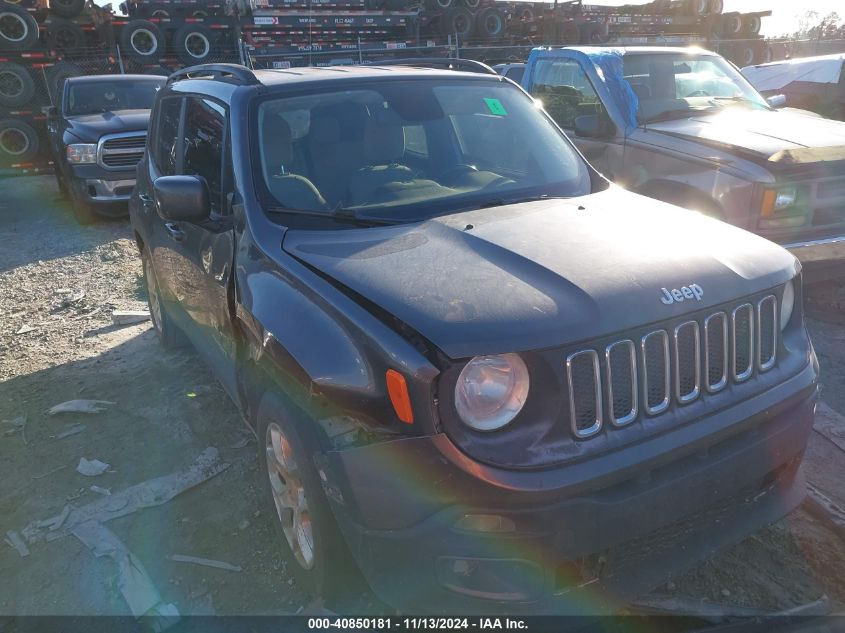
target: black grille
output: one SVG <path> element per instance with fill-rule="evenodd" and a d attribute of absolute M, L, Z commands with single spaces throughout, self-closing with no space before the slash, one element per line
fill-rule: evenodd
<path fill-rule="evenodd" d="M 643 352 L 644 374 L 647 406 L 650 413 L 658 413 L 668 405 L 668 391 L 666 386 L 668 379 L 668 337 L 663 331 L 648 335 L 643 342 Z"/>
<path fill-rule="evenodd" d="M 613 423 L 619 426 L 632 422 L 636 417 L 638 407 L 637 400 L 637 385 L 635 345 L 632 341 L 626 340 L 608 347 L 606 353 L 610 390 L 609 397 Z"/>
<path fill-rule="evenodd" d="M 818 198 L 829 198 L 845 196 L 845 180 L 841 179 L 824 182 L 820 182 L 817 186 L 816 194 Z"/>
<path fill-rule="evenodd" d="M 110 167 L 131 167 L 137 165 L 143 157 L 143 151 L 142 153 L 106 155 L 103 156 L 103 163 Z"/>
<path fill-rule="evenodd" d="M 684 403 L 692 401 L 698 396 L 700 389 L 699 331 L 697 322 L 691 321 L 678 326 L 675 331 L 676 391 L 676 396 L 679 402 Z"/>
<path fill-rule="evenodd" d="M 143 151 L 146 141 L 146 137 L 142 136 L 136 136 L 132 137 L 107 139 L 103 143 L 103 150 L 126 149 L 138 149 Z"/>
<path fill-rule="evenodd" d="M 572 419 L 573 432 L 579 437 L 587 437 L 596 433 L 600 430 L 602 417 L 601 404 L 601 387 L 599 373 L 598 356 L 593 350 L 573 354 L 567 361 Z"/>
<path fill-rule="evenodd" d="M 710 392 L 715 392 L 723 388 L 727 383 L 728 359 L 728 338 L 727 315 L 723 313 L 718 313 L 708 318 L 705 322 L 705 366 L 707 387 Z"/>
<path fill-rule="evenodd" d="M 101 140 L 99 152 L 99 161 L 102 167 L 112 169 L 128 169 L 134 167 L 142 160 L 145 150 L 146 136 L 142 134 L 134 134 L 130 136 L 117 135 L 112 137 L 106 136 Z"/>
<path fill-rule="evenodd" d="M 750 303 L 737 308 L 733 314 L 733 336 L 734 358 L 734 379 L 740 381 L 748 379 L 753 371 L 753 309 Z"/>
<path fill-rule="evenodd" d="M 777 333 L 777 302 L 774 297 L 770 296 L 762 300 L 758 306 L 758 332 L 759 366 L 761 370 L 769 369 L 774 363 L 776 355 Z"/>

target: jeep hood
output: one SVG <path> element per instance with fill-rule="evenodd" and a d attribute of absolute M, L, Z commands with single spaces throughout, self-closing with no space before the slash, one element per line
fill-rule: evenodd
<path fill-rule="evenodd" d="M 146 131 L 149 123 L 150 110 L 144 109 L 137 110 L 123 110 L 112 112 L 73 116 L 67 117 L 67 130 L 84 142 L 96 142 L 103 134 L 138 131 Z"/>
<path fill-rule="evenodd" d="M 795 275 L 799 265 L 791 254 L 766 240 L 721 222 L 612 187 L 606 192 L 568 200 L 543 201 L 456 214 L 414 224 L 375 228 L 320 231 L 288 230 L 282 243 L 285 251 L 416 330 L 452 358 L 555 347 L 670 318 L 777 286 Z M 661 288 L 678 289 L 695 283 L 704 290 L 703 299 L 663 305 Z"/>
<path fill-rule="evenodd" d="M 845 160 L 845 123 L 805 116 L 791 112 L 756 110 L 740 107 L 731 107 L 722 112 L 696 115 L 685 119 L 651 123 L 646 126 L 650 132 L 657 132 L 695 142 L 714 144 L 722 148 L 733 149 L 769 162 L 794 164 L 830 160 Z"/>

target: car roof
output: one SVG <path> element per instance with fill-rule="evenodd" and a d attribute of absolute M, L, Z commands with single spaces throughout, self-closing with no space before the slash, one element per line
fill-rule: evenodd
<path fill-rule="evenodd" d="M 285 85 L 325 80 L 352 79 L 362 80 L 387 78 L 396 79 L 448 78 L 478 79 L 486 77 L 490 79 L 499 80 L 498 76 L 456 70 L 436 69 L 404 65 L 391 66 L 387 65 L 364 65 L 356 66 L 309 67 L 284 69 L 264 70 L 256 70 L 254 74 L 260 83 L 266 86 Z"/>
<path fill-rule="evenodd" d="M 568 46 L 564 47 L 550 47 L 546 49 L 540 48 L 535 50 L 561 51 L 566 50 L 576 51 L 588 55 L 594 55 L 600 53 L 605 53 L 618 52 L 624 55 L 643 54 L 673 54 L 673 55 L 694 53 L 714 56 L 718 56 L 718 54 L 699 47 L 673 47 L 651 46 L 603 47 L 591 46 Z"/>
<path fill-rule="evenodd" d="M 89 83 L 112 82 L 116 80 L 121 81 L 156 81 L 163 84 L 167 79 L 167 77 L 156 75 L 130 74 L 106 74 L 104 75 L 87 75 L 67 78 L 66 82 L 71 83 Z"/>

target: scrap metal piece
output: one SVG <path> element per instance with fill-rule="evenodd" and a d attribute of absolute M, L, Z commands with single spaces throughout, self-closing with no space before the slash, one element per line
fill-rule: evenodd
<path fill-rule="evenodd" d="M 229 571 L 240 572 L 243 568 L 221 561 L 185 555 L 175 554 L 168 557 L 170 561 L 191 563 L 199 565 L 221 569 Z"/>
<path fill-rule="evenodd" d="M 139 559 L 124 545 L 116 535 L 103 525 L 95 521 L 89 521 L 74 528 L 73 534 L 98 557 L 107 556 L 113 559 L 117 566 L 117 585 L 128 605 L 131 612 L 136 618 L 145 617 L 153 618 L 159 625 L 156 630 L 161 631 L 179 622 L 179 613 L 174 605 L 165 603 Z"/>
<path fill-rule="evenodd" d="M 7 537 L 7 541 L 11 546 L 17 550 L 21 557 L 25 557 L 30 555 L 30 551 L 18 533 L 11 530 L 6 533 Z"/>
<path fill-rule="evenodd" d="M 101 497 L 85 505 L 72 509 L 63 527 L 51 532 L 45 531 L 41 521 L 33 521 L 21 531 L 30 545 L 43 540 L 52 541 L 66 536 L 72 532 L 75 527 L 89 521 L 96 521 L 102 523 L 133 513 L 139 509 L 161 505 L 183 492 L 202 483 L 227 469 L 230 464 L 220 462 L 217 448 L 208 448 L 197 457 L 194 463 L 184 470 L 140 483 L 108 496 Z"/>
<path fill-rule="evenodd" d="M 54 406 L 47 411 L 47 415 L 54 415 L 66 413 L 82 413 L 89 414 L 98 413 L 105 410 L 109 406 L 117 403 L 110 401 L 78 399 L 64 402 Z"/>

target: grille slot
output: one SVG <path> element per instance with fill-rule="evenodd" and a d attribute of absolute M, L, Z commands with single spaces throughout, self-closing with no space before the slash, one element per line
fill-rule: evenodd
<path fill-rule="evenodd" d="M 737 382 L 743 382 L 749 379 L 753 373 L 754 367 L 753 349 L 754 337 L 754 330 L 753 307 L 749 304 L 743 304 L 735 309 L 732 314 L 733 375 L 733 379 Z"/>
<path fill-rule="evenodd" d="M 727 313 L 720 312 L 707 317 L 704 323 L 704 351 L 705 359 L 704 363 L 706 374 L 706 387 L 709 393 L 717 393 L 726 387 L 728 382 L 728 363 L 729 355 L 728 348 L 729 342 Z"/>
<path fill-rule="evenodd" d="M 616 426 L 624 426 L 634 421 L 638 413 L 638 394 L 636 356 L 636 347 L 632 340 L 624 340 L 608 346 L 606 350 L 606 357 L 608 389 L 608 406 L 611 422 Z"/>
<path fill-rule="evenodd" d="M 641 341 L 644 404 L 646 412 L 650 415 L 656 415 L 661 413 L 669 407 L 670 399 L 670 371 L 669 336 L 664 330 L 648 333 Z"/>
<path fill-rule="evenodd" d="M 770 295 L 761 300 L 757 307 L 757 333 L 758 367 L 760 371 L 766 371 L 772 368 L 776 362 L 777 350 L 777 334 L 778 328 L 777 299 Z"/>
<path fill-rule="evenodd" d="M 601 430 L 603 417 L 601 379 L 598 353 L 593 350 L 585 350 L 570 355 L 567 359 L 567 371 L 572 431 L 577 438 L 587 438 L 596 434 Z"/>
<path fill-rule="evenodd" d="M 675 394 L 677 401 L 682 404 L 687 404 L 697 399 L 700 393 L 700 337 L 699 326 L 696 321 L 688 321 L 676 327 L 674 331 L 674 347 Z"/>
<path fill-rule="evenodd" d="M 121 134 L 106 135 L 101 138 L 98 145 L 98 160 L 101 166 L 107 169 L 126 169 L 134 167 L 142 160 L 144 154 L 146 142 L 146 135 L 142 133 L 119 133 Z"/>

